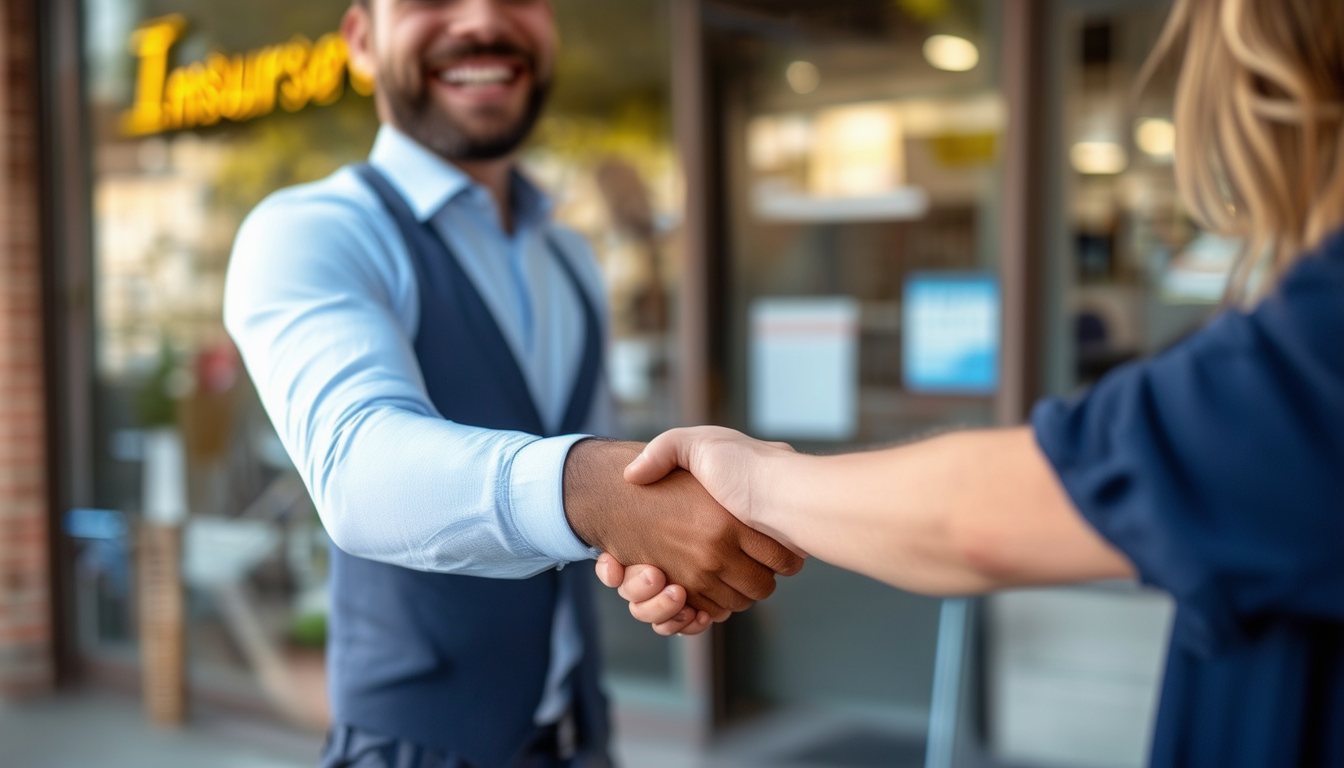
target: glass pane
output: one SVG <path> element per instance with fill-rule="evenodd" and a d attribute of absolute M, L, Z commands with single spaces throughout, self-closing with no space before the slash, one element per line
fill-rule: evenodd
<path fill-rule="evenodd" d="M 318 726 L 326 719 L 321 661 L 326 609 L 326 538 L 314 509 L 273 431 L 221 323 L 223 276 L 240 221 L 264 196 L 280 188 L 324 177 L 343 165 L 365 159 L 378 125 L 367 85 L 347 73 L 344 44 L 335 33 L 347 4 L 325 0 L 85 0 L 83 7 L 87 82 L 86 107 L 92 123 L 94 265 L 96 285 L 95 504 L 135 527 L 153 515 L 183 510 L 191 678 L 198 686 L 268 701 L 296 721 Z M 560 0 L 555 5 L 565 43 L 550 109 L 523 157 L 525 166 L 556 196 L 558 219 L 589 237 L 609 279 L 613 342 L 609 373 L 625 431 L 647 437 L 676 422 L 668 375 L 676 327 L 670 315 L 680 276 L 675 252 L 680 188 L 669 130 L 667 0 Z M 83 652 L 136 664 L 136 604 L 129 575 L 138 553 L 128 535 L 94 536 L 87 521 L 74 529 L 81 551 L 75 590 Z M 671 641 L 649 632 L 603 594 L 611 674 L 678 689 Z"/>
<path fill-rule="evenodd" d="M 266 195 L 281 187 L 316 179 L 366 154 L 376 126 L 369 100 L 346 75 L 344 44 L 336 33 L 344 7 L 321 2 L 146 0 L 142 2 L 89 1 L 84 7 L 88 113 L 92 122 L 95 301 L 95 504 L 125 513 L 133 525 L 182 516 L 182 577 L 186 591 L 186 642 L 193 685 L 236 696 L 265 699 L 294 721 L 320 728 L 327 720 L 322 669 L 325 624 L 326 537 L 309 499 L 264 413 L 221 322 L 223 279 L 235 232 L 244 215 Z M 132 599 L 119 603 L 116 623 L 91 613 L 95 628 L 80 627 L 86 652 L 134 663 Z M 146 550 L 126 547 L 129 556 L 145 563 Z"/>
<path fill-rule="evenodd" d="M 1039 339 L 1046 352 L 1048 389 L 1059 395 L 1079 390 L 1121 363 L 1162 349 L 1200 324 L 1220 300 L 1227 267 L 1236 245 L 1198 233 L 1180 204 L 1173 175 L 1172 68 L 1159 69 L 1141 93 L 1135 93 L 1138 75 L 1157 38 L 1170 3 L 1073 0 L 1059 5 L 1051 47 L 1056 63 L 1041 86 L 1051 88 L 1059 141 L 1045 161 L 1050 174 L 1061 174 L 1061 196 L 1052 206 L 1055 250 L 1049 282 L 1053 315 L 1049 335 Z M 1147 763 L 1173 606 L 1165 595 L 1120 583 L 1009 593 L 991 598 L 987 615 L 986 704 L 990 744 L 996 758 L 1008 764 L 1064 764 L 1078 766 L 1139 766 Z"/>
<path fill-rule="evenodd" d="M 721 350 L 725 421 L 756 435 L 786 440 L 805 450 L 828 451 L 901 439 L 940 428 L 991 424 L 999 345 L 996 231 L 1000 143 L 1005 117 L 997 76 L 998 2 L 744 2 L 714 4 L 707 18 L 712 31 L 714 103 L 721 120 L 726 309 Z M 938 602 L 893 590 L 859 576 L 812 561 L 797 578 L 781 581 L 775 596 L 727 624 L 729 714 L 775 711 L 784 723 L 792 711 L 841 713 L 837 742 L 819 745 L 812 759 L 840 761 L 845 741 L 875 750 L 885 761 L 918 760 L 930 692 Z"/>
<path fill-rule="evenodd" d="M 1071 63 L 1065 83 L 1066 207 L 1071 256 L 1066 274 L 1072 275 L 1067 296 L 1072 365 L 1067 378 L 1070 386 L 1088 385 L 1118 363 L 1160 350 L 1200 325 L 1220 301 L 1239 243 L 1199 232 L 1180 203 L 1173 174 L 1172 67 L 1162 68 L 1136 99 L 1134 88 L 1140 69 L 1158 34 L 1169 4 L 1165 2 L 1132 3 L 1112 11 L 1079 13 L 1068 44 Z"/>

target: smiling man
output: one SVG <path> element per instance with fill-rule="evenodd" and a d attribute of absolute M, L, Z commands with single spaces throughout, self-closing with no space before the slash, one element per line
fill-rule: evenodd
<path fill-rule="evenodd" d="M 684 472 L 645 488 L 626 484 L 620 474 L 642 445 L 586 438 L 608 432 L 611 410 L 602 379 L 605 316 L 600 275 L 585 243 L 549 220 L 547 198 L 517 170 L 513 155 L 543 108 L 555 67 L 557 40 L 553 8 L 544 0 L 360 0 L 347 11 L 342 27 L 355 65 L 374 76 L 381 129 L 366 163 L 267 197 L 247 219 L 237 235 L 226 286 L 225 319 L 273 422 L 332 537 L 328 671 L 334 722 L 322 766 L 482 768 L 607 765 L 608 716 L 602 692 L 589 567 L 562 567 L 606 551 L 624 563 L 652 563 L 688 591 L 672 595 L 720 619 L 771 593 L 775 575 L 800 569 L 802 560 L 772 540 L 739 524 Z"/>

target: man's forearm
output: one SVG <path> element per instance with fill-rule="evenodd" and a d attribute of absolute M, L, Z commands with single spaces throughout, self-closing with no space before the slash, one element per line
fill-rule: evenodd
<path fill-rule="evenodd" d="M 358 419 L 329 444 L 321 443 L 317 454 L 296 453 L 296 461 L 307 474 L 323 521 L 336 544 L 351 554 L 414 569 L 495 578 L 525 578 L 563 563 L 592 556 L 566 527 L 558 481 L 568 441 L 558 438 L 543 440 L 522 433 L 478 428 L 385 407 Z"/>

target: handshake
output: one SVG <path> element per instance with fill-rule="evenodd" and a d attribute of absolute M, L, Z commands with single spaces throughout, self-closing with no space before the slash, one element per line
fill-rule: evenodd
<path fill-rule="evenodd" d="M 762 470 L 767 458 L 794 454 L 787 444 L 759 442 L 726 428 L 701 427 L 671 430 L 642 447 L 637 443 L 588 439 L 574 445 L 564 470 L 564 507 L 570 527 L 585 543 L 603 551 L 596 570 L 600 579 L 630 601 L 632 614 L 661 634 L 696 634 L 773 593 L 776 575 L 794 575 L 802 569 L 805 554 L 762 520 L 753 519 L 752 501 L 767 478 Z"/>

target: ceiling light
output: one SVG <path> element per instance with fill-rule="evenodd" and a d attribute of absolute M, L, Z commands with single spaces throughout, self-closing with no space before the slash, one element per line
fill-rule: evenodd
<path fill-rule="evenodd" d="M 1142 151 L 1155 158 L 1169 158 L 1174 154 L 1175 140 L 1175 129 L 1173 124 L 1170 120 L 1162 118 L 1148 118 L 1138 122 L 1135 131 L 1135 142 Z"/>
<path fill-rule="evenodd" d="M 923 52 L 926 59 L 933 67 L 947 71 L 961 72 L 973 69 L 979 61 L 979 53 L 977 47 L 969 40 L 956 36 L 939 34 L 929 37 L 924 43 Z"/>
<path fill-rule="evenodd" d="M 819 71 L 815 65 L 807 61 L 800 60 L 790 64 L 786 71 L 786 78 L 792 90 L 799 94 L 809 94 L 818 87 L 820 79 Z"/>
<path fill-rule="evenodd" d="M 1085 174 L 1118 174 L 1127 166 L 1127 155 L 1123 147 L 1117 143 L 1109 141 L 1082 141 L 1074 144 L 1070 150 L 1070 160 L 1073 167 L 1077 172 Z"/>

